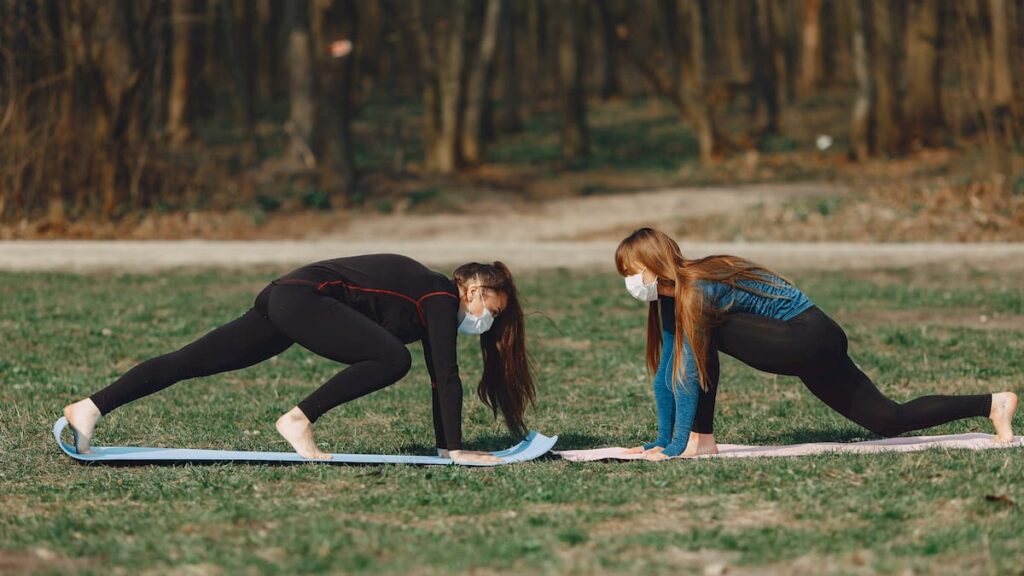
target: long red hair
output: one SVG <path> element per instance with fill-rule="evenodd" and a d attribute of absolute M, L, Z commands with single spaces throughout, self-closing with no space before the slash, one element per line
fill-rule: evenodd
<path fill-rule="evenodd" d="M 643 268 L 656 275 L 659 286 L 673 287 L 675 301 L 675 333 L 685 335 L 691 346 L 701 387 L 707 391 L 706 364 L 711 329 L 720 322 L 727 308 L 719 309 L 705 301 L 703 291 L 696 285 L 699 280 L 723 283 L 738 289 L 763 296 L 778 297 L 739 283 L 743 279 L 771 285 L 779 285 L 773 277 L 786 282 L 785 278 L 761 266 L 739 257 L 726 255 L 717 255 L 691 260 L 684 257 L 677 242 L 666 234 L 651 228 L 640 228 L 632 233 L 619 244 L 615 254 L 616 266 L 622 277 L 637 273 Z M 662 330 L 658 301 L 650 302 L 647 325 L 647 367 L 651 373 L 656 372 L 659 364 L 662 344 Z M 686 377 L 683 359 L 684 339 L 677 337 L 674 343 L 673 375 L 678 375 L 680 380 Z"/>

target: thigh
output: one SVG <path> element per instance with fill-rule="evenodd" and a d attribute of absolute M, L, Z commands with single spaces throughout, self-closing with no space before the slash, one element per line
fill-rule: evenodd
<path fill-rule="evenodd" d="M 810 343 L 802 341 L 800 323 L 782 321 L 758 315 L 741 313 L 726 314 L 722 322 L 713 329 L 713 336 L 718 350 L 731 356 L 756 369 L 775 374 L 790 375 L 797 375 L 806 357 L 807 348 Z"/>
<path fill-rule="evenodd" d="M 270 296 L 268 310 L 270 320 L 274 326 L 300 345 L 320 356 L 349 365 L 368 360 L 390 360 L 407 357 L 408 353 L 404 343 L 377 323 L 336 299 L 319 294 L 307 287 L 299 286 L 276 286 Z"/>
<path fill-rule="evenodd" d="M 207 375 L 244 368 L 263 361 L 282 352 L 292 345 L 292 340 L 275 328 L 265 316 L 254 309 L 251 309 L 240 317 L 215 329 L 174 353 L 177 360 L 197 375 Z"/>
<path fill-rule="evenodd" d="M 844 355 L 830 369 L 804 375 L 801 379 L 810 391 L 833 410 L 854 422 L 873 431 L 879 431 L 878 422 L 890 422 L 897 414 L 899 405 L 884 395 L 871 380 L 849 357 Z"/>

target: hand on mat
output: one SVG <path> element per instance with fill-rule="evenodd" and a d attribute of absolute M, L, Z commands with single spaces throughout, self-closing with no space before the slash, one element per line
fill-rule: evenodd
<path fill-rule="evenodd" d="M 651 451 L 646 452 L 644 456 L 645 460 L 652 461 L 659 461 L 668 459 L 671 457 L 664 455 L 659 447 L 656 452 L 652 449 Z"/>
<path fill-rule="evenodd" d="M 498 458 L 486 452 L 461 450 L 449 450 L 449 456 L 454 463 L 461 464 L 469 463 L 478 464 L 496 464 L 502 461 Z"/>

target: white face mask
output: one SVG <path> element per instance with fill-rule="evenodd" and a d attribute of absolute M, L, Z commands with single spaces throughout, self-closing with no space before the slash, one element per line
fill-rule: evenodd
<path fill-rule="evenodd" d="M 657 277 L 650 284 L 644 284 L 643 279 L 643 272 L 625 277 L 625 283 L 627 291 L 635 298 L 643 302 L 650 302 L 658 300 L 657 281 Z"/>
<path fill-rule="evenodd" d="M 480 316 L 474 315 L 467 309 L 464 317 L 460 323 L 458 329 L 461 333 L 472 335 L 480 335 L 487 331 L 492 327 L 494 319 L 492 314 L 486 306 L 483 306 L 483 311 Z M 482 303 L 482 292 L 478 292 Z"/>

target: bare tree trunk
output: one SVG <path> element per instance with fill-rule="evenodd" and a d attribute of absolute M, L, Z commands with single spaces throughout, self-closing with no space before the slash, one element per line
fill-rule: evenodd
<path fill-rule="evenodd" d="M 112 219 L 119 204 L 120 197 L 118 183 L 121 153 L 121 133 L 125 124 L 121 117 L 125 108 L 125 99 L 138 81 L 139 75 L 131 59 L 132 52 L 126 34 L 123 10 L 126 5 L 115 5 L 114 9 L 100 8 L 92 15 L 95 19 L 90 35 L 91 53 L 98 58 L 95 63 L 99 72 L 95 79 L 100 85 L 95 87 L 103 92 L 94 117 L 94 142 L 99 155 L 95 164 L 98 184 L 102 200 L 102 214 L 105 219 Z"/>
<path fill-rule="evenodd" d="M 851 53 L 853 44 L 852 35 L 853 26 L 849 17 L 849 3 L 853 0 L 822 0 L 822 14 L 821 19 L 823 31 L 822 68 L 822 84 L 826 86 L 838 86 L 856 75 L 852 63 L 853 57 Z"/>
<path fill-rule="evenodd" d="M 747 81 L 748 77 L 743 60 L 743 48 L 739 31 L 740 7 L 740 0 L 720 0 L 723 4 L 721 28 L 722 42 L 725 53 L 726 76 L 729 81 L 734 83 Z"/>
<path fill-rule="evenodd" d="M 562 158 L 568 165 L 575 165 L 585 161 L 588 151 L 588 141 L 585 112 L 583 76 L 584 66 L 583 60 L 586 19 L 586 6 L 582 0 L 560 0 L 561 14 L 561 27 L 558 44 L 558 62 L 560 97 L 562 120 L 561 136 L 562 146 Z"/>
<path fill-rule="evenodd" d="M 535 83 L 532 87 L 528 101 L 531 110 L 539 108 L 549 88 L 547 80 L 553 76 L 557 69 L 553 70 L 549 63 L 550 58 L 547 34 L 549 10 L 557 7 L 556 3 L 549 4 L 543 0 L 529 0 L 527 16 L 527 40 L 528 50 L 524 52 L 529 55 L 530 65 L 526 68 L 528 73 L 527 77 Z"/>
<path fill-rule="evenodd" d="M 901 146 L 901 140 L 899 126 L 899 100 L 896 89 L 899 84 L 898 69 L 898 37 L 893 24 L 896 20 L 890 2 L 886 0 L 873 0 L 865 15 L 865 28 L 869 30 L 868 38 L 869 64 L 872 76 L 871 89 L 872 99 L 870 127 L 870 147 L 873 154 L 898 152 Z"/>
<path fill-rule="evenodd" d="M 1013 101 L 1013 81 L 1010 64 L 1010 46 L 1007 22 L 1008 22 L 1008 14 L 1005 0 L 989 0 L 989 7 L 991 23 L 992 69 L 992 102 L 997 114 L 1005 114 L 1009 112 Z"/>
<path fill-rule="evenodd" d="M 445 51 L 441 60 L 442 64 L 439 68 L 439 90 L 440 129 L 435 146 L 434 169 L 441 174 L 451 174 L 457 171 L 461 160 L 459 144 L 460 126 L 460 113 L 463 96 L 463 75 L 465 67 L 465 51 L 464 40 L 466 33 L 466 19 L 467 5 L 465 0 L 453 0 L 448 6 L 448 20 L 446 32 L 442 37 L 445 44 Z"/>
<path fill-rule="evenodd" d="M 359 5 L 366 8 L 359 13 L 360 20 L 358 24 L 360 31 L 360 50 L 355 60 L 353 73 L 365 85 L 376 87 L 381 80 L 386 84 L 395 82 L 390 78 L 382 78 L 382 67 L 390 49 L 387 26 L 387 16 L 383 2 L 379 1 L 364 2 Z M 384 87 L 387 90 L 394 89 L 392 85 Z M 374 88 L 370 88 L 367 92 L 372 92 Z"/>
<path fill-rule="evenodd" d="M 703 28 L 703 18 L 698 0 L 681 0 L 677 14 L 679 19 L 678 28 L 687 37 L 687 49 L 681 60 L 681 95 L 685 105 L 687 115 L 692 123 L 698 142 L 701 163 L 706 165 L 712 163 L 715 149 L 715 128 L 707 101 L 707 88 Z"/>
<path fill-rule="evenodd" d="M 498 37 L 502 0 L 487 0 L 477 55 L 470 69 L 467 82 L 461 142 L 462 158 L 467 165 L 479 165 L 484 159 L 484 133 L 483 116 L 488 103 Z"/>
<path fill-rule="evenodd" d="M 437 157 L 439 135 L 441 131 L 441 121 L 439 71 L 438 36 L 437 27 L 433 25 L 432 14 L 428 14 L 429 0 L 414 0 L 411 5 L 411 18 L 400 20 L 408 31 L 406 35 L 412 39 L 415 53 L 418 57 L 418 69 L 419 83 L 423 92 L 423 101 L 424 111 L 423 115 L 422 136 L 424 151 L 424 166 L 429 171 L 437 171 L 438 162 Z"/>
<path fill-rule="evenodd" d="M 355 46 L 357 15 L 354 0 L 314 0 L 312 15 L 313 58 L 318 82 L 314 117 L 315 149 L 321 174 L 321 185 L 330 196 L 347 195 L 353 187 L 356 179 L 351 134 L 353 75 L 353 56 L 340 48 L 346 40 Z"/>
<path fill-rule="evenodd" d="M 308 0 L 291 0 L 285 4 L 285 25 L 288 30 L 286 64 L 288 83 L 289 105 L 289 119 L 286 129 L 289 135 L 289 141 L 285 156 L 289 161 L 298 162 L 310 169 L 316 166 L 316 157 L 312 150 L 313 144 L 314 110 L 314 95 L 311 44 L 309 29 L 310 17 Z"/>
<path fill-rule="evenodd" d="M 942 31 L 940 25 L 938 0 L 908 0 L 906 65 L 905 72 L 907 89 L 903 107 L 905 136 L 910 144 L 934 145 L 940 141 L 944 122 L 941 105 L 941 61 Z"/>
<path fill-rule="evenodd" d="M 753 84 L 757 105 L 757 124 L 765 134 L 778 134 L 782 126 L 779 73 L 774 43 L 772 19 L 771 0 L 751 0 L 750 5 L 753 22 L 754 79 Z"/>
<path fill-rule="evenodd" d="M 519 109 L 520 100 L 519 79 L 517 74 L 519 69 L 516 49 L 516 19 L 515 4 L 509 0 L 502 0 L 502 16 L 503 24 L 500 28 L 503 66 L 503 86 L 501 116 L 499 123 L 501 132 L 514 132 L 520 130 L 522 122 Z"/>
<path fill-rule="evenodd" d="M 189 137 L 189 129 L 187 117 L 187 110 L 190 86 L 190 69 L 192 0 L 172 0 L 171 7 L 172 43 L 171 52 L 171 78 L 168 97 L 168 115 L 166 130 L 170 147 L 178 149 Z"/>
<path fill-rule="evenodd" d="M 868 0 L 853 0 L 849 3 L 850 13 L 850 21 L 852 28 L 852 50 L 854 70 L 857 86 L 856 95 L 852 111 L 850 132 L 851 148 L 851 154 L 856 161 L 865 161 L 869 155 L 869 129 L 871 110 L 872 90 L 867 39 L 865 28 L 869 22 L 865 15 L 864 5 Z"/>
<path fill-rule="evenodd" d="M 254 101 L 255 85 L 253 79 L 251 28 L 252 20 L 252 7 L 244 0 L 234 0 L 233 5 L 224 5 L 223 23 L 229 54 L 228 61 L 234 76 L 236 122 L 242 130 L 243 143 L 241 160 L 243 165 L 250 166 L 256 161 L 256 145 Z"/>
<path fill-rule="evenodd" d="M 774 33 L 777 39 L 778 51 L 776 58 L 782 61 L 778 68 L 782 71 L 780 84 L 781 98 L 788 103 L 793 103 L 796 99 L 798 77 L 799 79 L 798 60 L 800 49 L 800 35 L 799 12 L 797 8 L 797 0 L 774 0 L 773 4 L 774 26 Z"/>
<path fill-rule="evenodd" d="M 272 32 L 274 28 L 272 21 L 273 15 L 273 9 L 270 0 L 256 0 L 253 7 L 255 15 L 249 34 L 256 38 L 252 41 L 253 46 L 255 65 L 253 69 L 255 100 L 259 102 L 269 102 L 273 96 L 274 73 L 276 69 L 273 54 L 276 47 L 275 36 Z"/>
<path fill-rule="evenodd" d="M 615 22 L 607 0 L 597 0 L 595 3 L 599 14 L 602 35 L 601 48 L 601 67 L 600 96 L 602 100 L 606 100 L 621 93 L 618 78 L 618 69 L 615 34 Z"/>
<path fill-rule="evenodd" d="M 814 93 L 817 87 L 820 62 L 820 51 L 821 29 L 820 25 L 821 7 L 821 0 L 803 0 L 802 9 L 801 43 L 802 49 L 800 59 L 800 73 L 798 87 L 798 92 L 801 97 L 805 98 Z"/>

